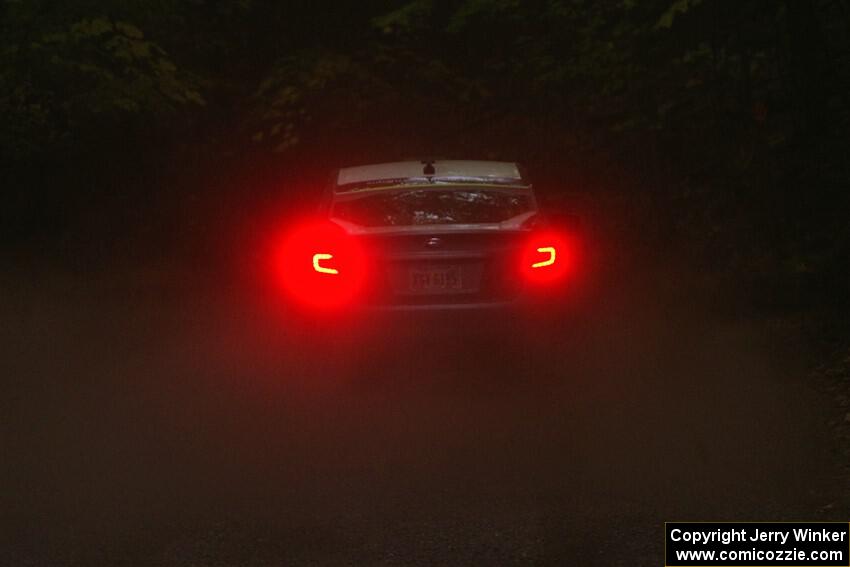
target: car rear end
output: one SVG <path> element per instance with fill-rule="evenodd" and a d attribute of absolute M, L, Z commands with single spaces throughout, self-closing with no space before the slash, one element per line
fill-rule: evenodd
<path fill-rule="evenodd" d="M 576 247 L 567 234 L 547 226 L 530 184 L 517 164 L 502 162 L 429 161 L 382 164 L 338 170 L 325 196 L 318 223 L 307 229 L 295 229 L 305 236 L 287 246 L 299 253 L 282 261 L 289 269 L 283 274 L 291 291 L 305 303 L 318 310 L 355 311 L 434 311 L 487 310 L 545 304 L 561 295 L 575 260 Z"/>

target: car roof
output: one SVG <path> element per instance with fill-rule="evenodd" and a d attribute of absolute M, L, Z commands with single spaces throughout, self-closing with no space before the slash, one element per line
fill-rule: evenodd
<path fill-rule="evenodd" d="M 518 186 L 530 186 L 523 174 L 521 166 L 514 162 L 450 160 L 422 160 L 420 161 L 405 161 L 347 167 L 339 170 L 336 177 L 334 191 L 338 193 L 383 187 L 391 187 L 415 184 L 476 184 Z"/>

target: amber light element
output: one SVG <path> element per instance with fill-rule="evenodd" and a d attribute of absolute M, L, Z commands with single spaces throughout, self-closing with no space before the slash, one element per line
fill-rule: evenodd
<path fill-rule="evenodd" d="M 539 247 L 536 251 L 542 254 L 548 254 L 548 259 L 538 262 L 532 264 L 532 268 L 540 268 L 553 265 L 556 260 L 556 249 L 553 247 Z"/>
<path fill-rule="evenodd" d="M 575 243 L 566 235 L 556 231 L 543 231 L 541 232 L 534 232 L 529 236 L 523 251 L 521 261 L 521 270 L 526 280 L 532 283 L 546 284 L 562 280 L 568 276 L 575 268 Z"/>
<path fill-rule="evenodd" d="M 333 259 L 333 255 L 325 253 L 318 253 L 313 255 L 313 262 L 312 260 L 313 269 L 317 272 L 327 274 L 338 275 L 339 271 L 334 268 L 330 268 L 322 266 L 321 263 L 324 260 L 329 260 Z"/>
<path fill-rule="evenodd" d="M 339 226 L 328 221 L 317 221 L 298 225 L 282 238 L 278 246 L 275 261 L 279 280 L 283 288 L 292 299 L 311 308 L 322 309 L 339 308 L 351 303 L 364 287 L 367 277 L 366 256 L 358 241 Z"/>

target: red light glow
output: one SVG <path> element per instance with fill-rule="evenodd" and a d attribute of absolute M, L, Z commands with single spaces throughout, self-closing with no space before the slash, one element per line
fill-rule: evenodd
<path fill-rule="evenodd" d="M 350 303 L 362 290 L 367 279 L 366 256 L 358 242 L 335 223 L 325 221 L 302 224 L 293 229 L 282 241 L 276 256 L 276 263 L 281 283 L 285 291 L 294 299 L 300 303 L 316 309 L 335 309 Z"/>
<path fill-rule="evenodd" d="M 555 282 L 563 279 L 572 271 L 575 261 L 575 245 L 567 236 L 554 231 L 535 233 L 530 236 L 522 255 L 521 268 L 524 276 L 528 282 L 542 284 Z"/>

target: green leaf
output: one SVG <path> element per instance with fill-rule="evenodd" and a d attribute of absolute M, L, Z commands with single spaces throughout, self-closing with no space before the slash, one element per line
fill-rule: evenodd
<path fill-rule="evenodd" d="M 429 19 L 433 8 L 431 0 L 415 0 L 397 9 L 373 19 L 371 24 L 386 34 L 399 33 L 407 33 L 417 29 L 422 29 Z"/>
<path fill-rule="evenodd" d="M 116 30 L 126 36 L 135 39 L 142 39 L 144 36 L 143 32 L 135 26 L 126 22 L 117 22 L 115 25 Z"/>
<path fill-rule="evenodd" d="M 662 14 L 656 23 L 654 29 L 667 29 L 671 28 L 677 16 L 682 15 L 702 3 L 702 0 L 677 0 Z"/>

